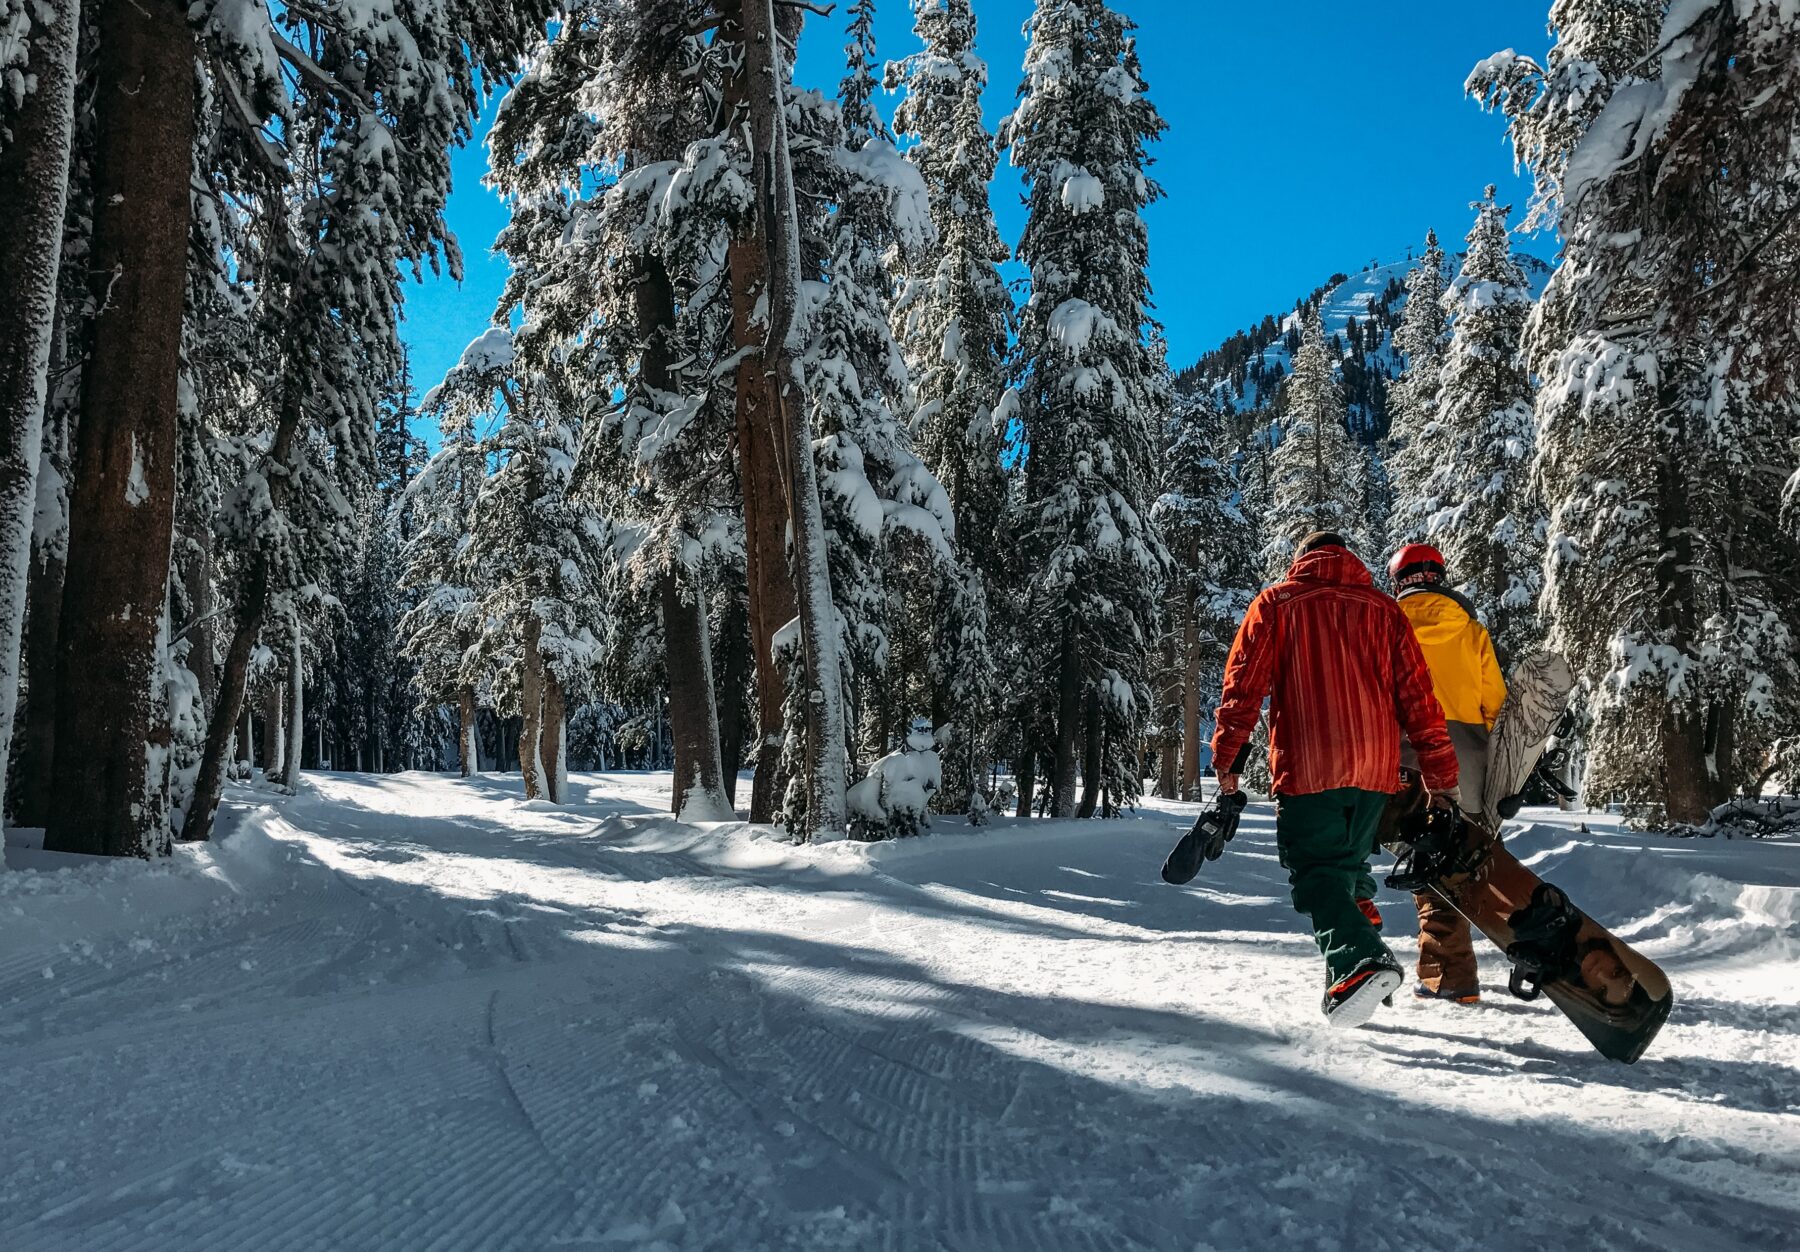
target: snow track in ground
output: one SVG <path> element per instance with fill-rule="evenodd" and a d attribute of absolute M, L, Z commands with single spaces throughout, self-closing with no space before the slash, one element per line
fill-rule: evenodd
<path fill-rule="evenodd" d="M 905 844 L 792 849 L 744 825 L 688 830 L 662 817 L 666 777 L 578 778 L 578 804 L 561 811 L 520 803 L 509 780 L 323 775 L 294 800 L 235 793 L 220 844 L 181 849 L 174 868 L 100 863 L 0 877 L 0 1243 L 11 1249 L 480 1248 L 1116 1250 L 1226 1248 L 1734 1249 L 1791 1246 L 1800 1211 L 1800 845 L 1642 839 L 1560 818 L 1514 836 L 1516 849 L 1669 969 L 1680 1001 L 1666 1031 L 1636 1068 L 1600 1060 L 1550 1006 L 1506 1000 L 1498 954 L 1483 954 L 1489 1000 L 1470 1010 L 1406 999 L 1358 1032 L 1328 1033 L 1318 1012 L 1320 963 L 1287 903 L 1266 809 L 1253 808 L 1227 856 L 1183 890 L 1161 884 L 1156 868 L 1193 808 L 1163 805 L 1130 822 L 955 828 Z M 1409 901 L 1383 893 L 1396 953 L 1410 961 Z M 66 862 L 13 848 L 14 866 Z"/>

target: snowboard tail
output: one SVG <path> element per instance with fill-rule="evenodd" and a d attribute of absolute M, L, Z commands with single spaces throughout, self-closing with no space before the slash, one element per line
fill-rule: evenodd
<path fill-rule="evenodd" d="M 1509 680 L 1507 693 L 1490 736 L 1481 817 L 1495 830 L 1499 829 L 1501 805 L 1524 790 L 1567 707 L 1574 680 L 1569 665 L 1558 653 L 1542 652 L 1526 657 L 1515 668 Z"/>
<path fill-rule="evenodd" d="M 1389 803 L 1379 838 L 1413 873 L 1389 884 L 1407 889 L 1416 881 L 1441 897 L 1513 961 L 1512 990 L 1524 1000 L 1547 996 L 1604 1057 L 1628 1063 L 1636 1062 L 1654 1039 L 1673 1007 L 1672 989 L 1663 971 L 1576 907 L 1563 892 L 1521 863 L 1484 824 L 1462 817 L 1434 821 L 1429 836 L 1422 818 L 1427 796 L 1416 778 Z"/>

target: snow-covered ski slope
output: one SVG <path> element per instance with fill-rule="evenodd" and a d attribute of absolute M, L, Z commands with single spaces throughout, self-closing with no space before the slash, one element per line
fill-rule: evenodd
<path fill-rule="evenodd" d="M 667 777 L 586 776 L 566 811 L 522 804 L 515 780 L 319 775 L 293 800 L 235 792 L 218 845 L 180 849 L 173 866 L 106 863 L 44 873 L 52 857 L 15 847 L 0 878 L 0 1249 L 995 1249 L 1792 1249 L 1800 1228 L 1800 845 L 1582 835 L 1563 817 L 1515 835 L 1514 847 L 1670 970 L 1680 1003 L 1647 1059 L 1631 1068 L 1600 1060 L 1548 1004 L 1505 999 L 1498 956 L 1483 956 L 1488 1001 L 1475 1009 L 1403 1000 L 1361 1031 L 1327 1034 L 1318 1011 L 1320 962 L 1287 905 L 1266 806 L 1253 806 L 1235 843 L 1187 889 L 1161 884 L 1158 865 L 1194 806 L 1160 805 L 1131 821 L 955 828 L 903 844 L 796 849 L 737 825 L 696 832 L 660 816 Z M 1384 892 L 1395 949 L 1410 960 L 1407 900 Z"/>

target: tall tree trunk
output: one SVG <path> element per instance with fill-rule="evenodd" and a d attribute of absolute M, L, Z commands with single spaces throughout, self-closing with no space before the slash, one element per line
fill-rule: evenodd
<path fill-rule="evenodd" d="M 1090 685 L 1086 696 L 1082 791 L 1076 817 L 1086 820 L 1094 816 L 1100 799 L 1104 738 L 1104 719 L 1098 690 Z"/>
<path fill-rule="evenodd" d="M 64 563 L 60 557 L 45 551 L 32 564 L 26 638 L 27 668 L 31 677 L 21 728 L 18 825 L 37 827 L 45 824 L 50 806 L 57 698 L 56 668 Z"/>
<path fill-rule="evenodd" d="M 1016 816 L 1022 819 L 1032 816 L 1037 767 L 1037 737 L 1029 726 L 1021 731 L 1018 761 L 1013 762 L 1017 792 Z"/>
<path fill-rule="evenodd" d="M 767 335 L 769 252 L 767 236 L 758 222 L 750 222 L 729 242 L 727 257 L 731 288 L 733 343 L 748 352 L 736 369 L 735 413 L 740 485 L 744 509 L 749 632 L 756 674 L 758 740 L 750 808 L 752 822 L 772 822 L 782 795 L 780 759 L 783 736 L 784 679 L 773 653 L 774 635 L 797 614 L 797 601 L 786 555 L 787 514 L 776 408 L 767 363 L 758 356 Z M 751 17 L 766 8 L 766 0 L 724 0 L 720 7 L 726 20 L 721 33 L 744 48 L 739 70 L 728 86 L 728 107 L 735 118 L 752 105 Z M 760 63 L 773 64 L 774 51 L 765 46 Z M 772 31 L 762 36 L 772 46 Z M 757 88 L 767 91 L 766 79 Z"/>
<path fill-rule="evenodd" d="M 168 830 L 148 760 L 166 753 L 170 735 L 158 693 L 157 638 L 169 574 L 175 496 L 179 363 L 188 252 L 195 99 L 195 43 L 184 5 L 170 0 L 99 0 L 91 275 L 96 314 L 80 418 L 58 667 L 58 687 L 83 696 L 58 702 L 53 793 L 45 846 L 58 851 L 147 856 L 168 852 Z"/>
<path fill-rule="evenodd" d="M 1691 414 L 1684 400 L 1680 362 L 1665 362 L 1657 395 L 1666 444 L 1658 461 L 1657 520 L 1663 543 L 1656 565 L 1657 609 L 1667 642 L 1686 655 L 1697 635 L 1694 538 L 1690 496 L 1693 449 L 1686 437 Z M 1705 711 L 1691 700 L 1666 709 L 1661 728 L 1665 811 L 1668 821 L 1699 825 L 1710 816 L 1712 783 L 1706 760 L 1707 741 Z"/>
<path fill-rule="evenodd" d="M 475 690 L 466 685 L 460 689 L 458 704 L 458 764 L 460 775 L 465 778 L 474 776 L 479 770 L 478 721 Z"/>
<path fill-rule="evenodd" d="M 733 592 L 729 595 L 722 617 L 723 638 L 720 642 L 721 672 L 715 691 L 721 746 L 722 784 L 727 802 L 735 810 L 737 774 L 744 760 L 744 744 L 747 731 L 743 694 L 750 678 L 751 660 L 749 622 L 742 598 Z"/>
<path fill-rule="evenodd" d="M 764 823 L 772 821 L 781 796 L 780 759 L 783 728 L 784 681 L 773 654 L 773 637 L 796 613 L 796 600 L 787 565 L 785 504 L 774 435 L 773 407 L 760 361 L 749 356 L 737 371 L 735 404 L 740 481 L 745 522 L 749 636 L 756 677 L 758 739 L 749 820 Z M 764 250 L 751 240 L 733 239 L 728 255 L 732 277 L 734 340 L 742 347 L 761 343 L 756 311 L 764 292 Z"/>
<path fill-rule="evenodd" d="M 214 661 L 216 621 L 213 611 L 213 594 L 211 572 L 213 545 L 211 518 L 192 518 L 184 541 L 188 549 L 188 558 L 183 567 L 184 596 L 188 605 L 189 619 L 184 625 L 187 644 L 187 667 L 194 675 L 201 695 L 203 714 L 209 714 L 215 704 L 218 684 Z"/>
<path fill-rule="evenodd" d="M 1067 818 L 1075 815 L 1077 795 L 1077 748 L 1083 724 L 1082 671 L 1073 619 L 1065 619 L 1058 670 L 1058 703 L 1052 785 L 1052 818 Z"/>
<path fill-rule="evenodd" d="M 210 838 L 213 816 L 222 795 L 225 772 L 225 760 L 241 710 L 245 731 L 241 746 L 245 762 L 255 764 L 252 712 L 244 700 L 250 657 L 260 634 L 269 573 L 266 562 L 253 561 L 238 598 L 238 618 L 221 668 L 217 698 L 208 725 L 208 733 L 195 786 L 194 797 L 183 826 L 183 840 L 200 841 Z"/>
<path fill-rule="evenodd" d="M 239 758 L 246 774 L 254 767 L 255 751 L 254 717 L 251 709 L 247 705 L 243 708 L 241 733 L 234 737 L 235 744 L 240 753 Z M 188 828 L 184 825 L 184 831 Z"/>
<path fill-rule="evenodd" d="M 1714 704 L 1709 718 L 1708 735 L 1708 758 L 1712 763 L 1709 802 L 1715 807 L 1731 799 L 1734 792 L 1737 775 L 1737 763 L 1734 756 L 1736 745 L 1736 708 L 1731 702 Z"/>
<path fill-rule="evenodd" d="M 718 722 L 713 701 L 712 667 L 706 601 L 698 585 L 684 589 L 677 569 L 671 567 L 659 578 L 670 697 L 668 702 L 673 748 L 673 812 L 684 821 L 729 821 L 734 814 L 723 788 Z"/>
<path fill-rule="evenodd" d="M 543 683 L 543 661 L 540 646 L 542 623 L 534 616 L 528 616 L 524 627 L 522 645 L 520 698 L 521 712 L 518 740 L 518 756 L 526 800 L 547 798 L 542 753 Z"/>
<path fill-rule="evenodd" d="M 1163 688 L 1159 718 L 1160 734 L 1157 743 L 1158 777 L 1153 794 L 1161 798 L 1179 799 L 1179 759 L 1182 742 L 1182 726 L 1179 715 L 1183 708 L 1182 687 L 1185 669 L 1179 638 L 1173 630 L 1163 632 L 1161 644 L 1161 664 Z"/>
<path fill-rule="evenodd" d="M 268 781 L 279 782 L 285 767 L 286 728 L 284 683 L 274 682 L 264 694 L 263 715 L 265 752 L 264 775 Z"/>
<path fill-rule="evenodd" d="M 184 827 L 184 839 L 203 840 L 210 838 L 213 816 L 222 793 L 225 745 L 243 699 L 248 657 L 263 633 L 274 574 L 268 551 L 260 545 L 252 551 L 238 598 L 238 615 L 219 690 L 218 701 L 211 717 L 191 812 Z M 290 369 L 285 379 L 281 406 L 269 454 L 268 486 L 271 512 L 284 513 L 293 475 L 287 472 L 274 472 L 272 467 L 290 467 L 302 417 L 304 399 L 294 370 Z M 272 726 L 268 732 L 272 741 L 276 735 Z"/>
<path fill-rule="evenodd" d="M 1181 796 L 1188 800 L 1197 800 L 1201 797 L 1200 764 L 1202 749 L 1201 730 L 1199 613 L 1194 596 L 1184 589 L 1181 599 L 1183 604 L 1182 645 L 1183 668 L 1181 766 Z"/>
<path fill-rule="evenodd" d="M 676 815 L 690 821 L 725 821 L 734 816 L 722 786 L 722 766 L 706 599 L 698 576 L 679 567 L 679 550 L 672 550 L 659 580 L 665 654 L 665 670 L 670 688 L 669 713 L 674 749 L 671 808 Z M 673 368 L 671 337 L 675 318 L 675 292 L 664 265 L 652 255 L 641 258 L 639 281 L 634 291 L 634 309 L 645 346 L 640 359 L 641 381 L 660 392 L 676 392 L 680 387 Z"/>
<path fill-rule="evenodd" d="M 1662 758 L 1664 762 L 1665 807 L 1667 819 L 1672 822 L 1699 825 L 1707 820 L 1712 806 L 1709 801 L 1712 785 L 1705 763 L 1705 721 L 1703 716 L 1685 709 L 1671 708 L 1665 714 L 1661 729 Z"/>
<path fill-rule="evenodd" d="M 298 791 L 304 729 L 304 670 L 300 635 L 296 624 L 293 632 L 289 671 L 288 726 L 285 742 L 285 756 L 282 782 L 289 790 Z"/>
<path fill-rule="evenodd" d="M 561 684 L 553 672 L 546 668 L 543 680 L 542 728 L 540 749 L 548 796 L 554 803 L 563 804 L 568 801 L 568 787 L 566 749 L 566 710 L 564 693 Z"/>
<path fill-rule="evenodd" d="M 51 351 L 56 324 L 57 295 L 73 130 L 79 0 L 53 0 L 36 5 L 25 73 L 36 82 L 11 119 L 11 132 L 0 152 L 0 308 L 0 802 L 4 802 L 19 698 L 24 629 Z M 42 672 L 45 687 L 51 686 L 52 673 Z M 53 18 L 47 27 L 40 20 L 47 10 Z"/>
<path fill-rule="evenodd" d="M 835 615 L 812 442 L 795 355 L 805 337 L 800 307 L 801 263 L 796 200 L 786 126 L 784 60 L 773 0 L 748 0 L 744 5 L 746 74 L 749 79 L 748 109 L 768 266 L 767 329 L 761 361 L 768 378 L 786 492 L 805 688 L 804 715 L 808 837 L 815 841 L 844 838 L 847 833 L 845 714 L 837 653 Z"/>
<path fill-rule="evenodd" d="M 47 406 L 37 489 L 41 501 L 47 494 L 59 502 L 54 512 L 47 510 L 36 519 L 27 595 L 25 663 L 29 681 L 20 728 L 17 824 L 42 828 L 50 808 L 58 686 L 56 679 L 68 520 L 66 496 L 74 414 L 68 402 L 59 403 L 53 395 Z M 60 319 L 54 336 L 50 367 L 51 378 L 61 377 L 71 356 L 66 315 Z"/>

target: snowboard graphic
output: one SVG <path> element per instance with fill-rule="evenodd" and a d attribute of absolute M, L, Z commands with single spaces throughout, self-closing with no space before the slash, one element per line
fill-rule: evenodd
<path fill-rule="evenodd" d="M 1388 884 L 1406 890 L 1433 890 L 1506 954 L 1515 966 L 1510 989 L 1523 1000 L 1546 994 L 1603 1056 L 1627 1063 L 1637 1060 L 1655 1037 L 1673 1006 L 1672 990 L 1664 972 L 1573 905 L 1561 891 L 1518 861 L 1485 824 L 1459 814 L 1435 813 L 1425 822 L 1426 794 L 1416 774 L 1390 802 L 1381 824 L 1380 841 L 1401 860 Z"/>
<path fill-rule="evenodd" d="M 1558 653 L 1540 652 L 1523 659 L 1515 668 L 1508 683 L 1508 691 L 1489 740 L 1481 820 L 1494 831 L 1500 829 L 1500 803 L 1522 792 L 1566 709 L 1574 681 L 1569 665 Z"/>

